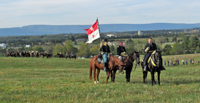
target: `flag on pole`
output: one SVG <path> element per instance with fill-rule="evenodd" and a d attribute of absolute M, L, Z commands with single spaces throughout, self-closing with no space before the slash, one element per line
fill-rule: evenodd
<path fill-rule="evenodd" d="M 98 21 L 96 21 L 90 28 L 86 29 L 83 30 L 86 30 L 88 37 L 88 41 L 85 43 L 93 43 L 91 42 L 99 38 L 100 38 L 100 34 L 99 30 Z"/>

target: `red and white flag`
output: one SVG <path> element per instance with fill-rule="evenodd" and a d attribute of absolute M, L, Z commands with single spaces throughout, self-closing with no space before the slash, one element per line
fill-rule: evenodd
<path fill-rule="evenodd" d="M 87 31 L 88 39 L 89 40 L 85 43 L 93 43 L 91 42 L 97 39 L 100 38 L 100 34 L 98 25 L 98 21 L 97 21 L 88 29 L 83 29 Z"/>

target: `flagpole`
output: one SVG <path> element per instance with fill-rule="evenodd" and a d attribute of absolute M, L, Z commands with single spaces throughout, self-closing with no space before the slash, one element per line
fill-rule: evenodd
<path fill-rule="evenodd" d="M 101 37 L 99 24 L 98 18 L 97 16 L 97 20 L 99 29 L 100 41 L 100 45 L 102 41 L 101 42 Z"/>

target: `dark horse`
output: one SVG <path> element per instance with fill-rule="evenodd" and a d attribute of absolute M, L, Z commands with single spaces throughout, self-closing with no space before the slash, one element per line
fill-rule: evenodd
<path fill-rule="evenodd" d="M 98 56 L 95 56 L 90 59 L 89 72 L 89 77 L 91 81 L 92 75 L 92 69 L 93 71 L 94 81 L 95 85 L 97 83 L 99 83 L 99 77 L 100 69 L 103 70 L 104 70 L 104 67 L 102 63 L 100 64 L 97 62 L 98 58 Z M 115 56 L 110 56 L 110 58 L 108 62 L 107 75 L 106 84 L 107 84 L 109 77 L 109 76 L 113 70 L 114 74 L 113 75 L 113 84 L 115 80 L 115 74 L 117 70 L 117 68 L 118 66 L 120 70 L 123 71 L 124 65 L 122 61 L 118 58 Z M 97 74 L 96 72 L 97 69 Z M 97 78 L 97 82 L 96 80 Z"/>
<path fill-rule="evenodd" d="M 51 58 L 52 56 L 52 54 L 48 54 L 46 53 L 45 55 L 43 52 L 39 54 L 43 56 L 43 59 L 46 55 L 47 58 Z"/>
<path fill-rule="evenodd" d="M 65 57 L 67 58 L 65 59 L 70 58 L 71 60 L 71 55 L 70 55 L 67 53 Z"/>
<path fill-rule="evenodd" d="M 75 55 L 71 55 L 72 60 L 73 58 L 76 59 L 76 55 L 74 54 Z"/>
<path fill-rule="evenodd" d="M 147 69 L 148 70 L 146 71 L 143 71 L 143 81 L 145 84 L 145 80 L 147 77 L 147 73 L 149 72 L 146 72 L 148 71 L 151 72 L 151 75 L 152 87 L 155 82 L 156 85 L 156 82 L 154 78 L 154 75 L 156 71 L 158 74 L 158 83 L 160 86 L 160 76 L 162 65 L 162 59 L 161 52 L 163 51 L 157 51 L 155 50 L 149 58 L 147 66 Z M 142 64 L 142 71 L 144 67 L 144 66 L 142 61 L 141 66 Z"/>
<path fill-rule="evenodd" d="M 39 57 L 39 53 L 37 52 L 35 53 L 35 57 L 39 58 L 37 57 Z"/>
<path fill-rule="evenodd" d="M 137 51 L 134 52 L 130 54 L 126 57 L 125 58 L 124 62 L 126 65 L 125 64 L 125 69 L 123 70 L 126 70 L 126 78 L 127 82 L 130 82 L 130 77 L 133 65 L 134 60 L 136 60 L 136 65 L 140 63 L 140 56 L 139 52 L 135 52 Z"/>
<path fill-rule="evenodd" d="M 64 58 L 64 55 L 62 54 L 57 53 L 57 54 L 59 57 L 60 58 Z"/>

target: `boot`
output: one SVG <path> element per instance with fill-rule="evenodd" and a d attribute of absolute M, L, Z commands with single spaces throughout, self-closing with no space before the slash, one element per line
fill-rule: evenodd
<path fill-rule="evenodd" d="M 105 61 L 103 64 L 104 64 L 104 71 L 106 71 L 107 70 Z"/>

